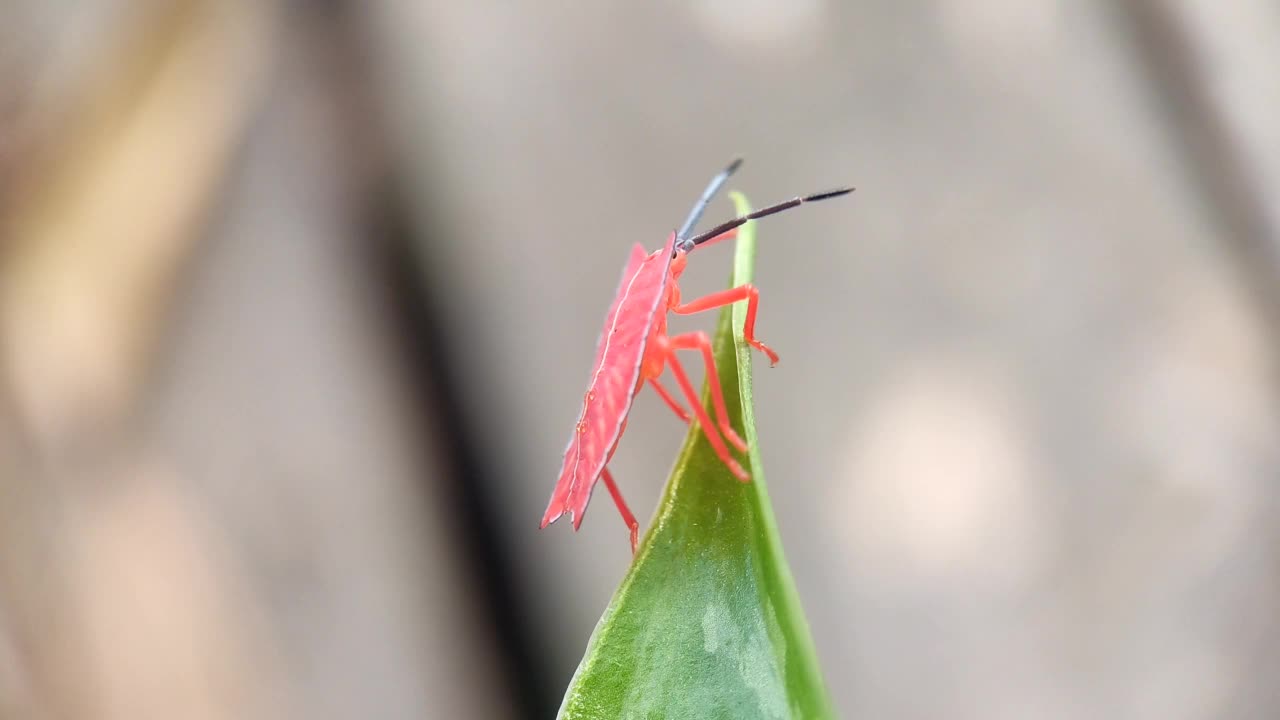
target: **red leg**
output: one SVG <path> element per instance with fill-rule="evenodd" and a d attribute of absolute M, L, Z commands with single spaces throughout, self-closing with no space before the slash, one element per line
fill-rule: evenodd
<path fill-rule="evenodd" d="M 638 523 L 626 504 L 607 467 L 602 470 L 602 478 L 624 521 L 629 526 L 631 547 L 634 556 L 637 549 L 638 539 Z"/>
<path fill-rule="evenodd" d="M 728 417 L 727 409 L 717 371 L 711 343 L 705 332 L 698 331 L 669 338 L 669 344 L 672 350 L 681 349 L 693 349 L 701 351 L 706 369 L 706 376 L 711 388 L 711 394 L 718 421 L 718 426 L 726 439 L 740 451 L 747 452 L 746 444 L 731 426 Z"/>
<path fill-rule="evenodd" d="M 749 480 L 750 476 L 730 454 L 722 439 L 712 426 L 704 408 L 673 350 L 665 342 L 662 348 L 667 356 L 667 362 L 695 413 L 704 434 L 721 460 L 738 479 L 744 482 Z"/>
<path fill-rule="evenodd" d="M 670 310 L 677 314 L 691 314 L 727 305 L 744 299 L 748 301 L 746 317 L 743 328 L 746 342 L 766 354 L 769 358 L 772 366 L 777 364 L 779 357 L 773 350 L 755 338 L 754 331 L 759 295 L 758 289 L 749 283 L 741 286 L 710 294 L 701 298 L 674 307 Z"/>
<path fill-rule="evenodd" d="M 691 423 L 691 417 L 678 403 L 665 387 L 661 385 L 657 378 L 650 378 L 648 381 L 655 391 L 673 411 L 678 417 L 686 423 Z"/>

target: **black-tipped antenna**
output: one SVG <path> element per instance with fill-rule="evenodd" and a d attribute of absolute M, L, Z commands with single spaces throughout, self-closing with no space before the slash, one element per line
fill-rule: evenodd
<path fill-rule="evenodd" d="M 727 180 L 740 166 L 743 162 L 743 158 L 736 158 L 723 170 L 712 179 L 695 205 L 677 234 L 677 240 L 683 240 L 698 222 L 711 200 Z"/>
<path fill-rule="evenodd" d="M 793 199 L 755 211 L 747 215 L 723 223 L 693 238 L 684 241 L 684 246 L 690 248 L 713 239 L 750 221 L 772 215 L 808 202 L 815 202 L 848 194 L 855 189 L 850 187 L 831 190 Z"/>

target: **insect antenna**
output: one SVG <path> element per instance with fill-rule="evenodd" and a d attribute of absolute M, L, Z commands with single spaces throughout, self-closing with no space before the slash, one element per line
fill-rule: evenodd
<path fill-rule="evenodd" d="M 821 192 L 802 197 L 797 197 L 787 201 L 755 211 L 749 214 L 723 223 L 695 237 L 683 241 L 682 245 L 690 249 L 698 245 L 713 239 L 750 221 L 778 213 L 804 204 L 841 196 L 851 193 L 854 189 L 850 187 Z"/>
<path fill-rule="evenodd" d="M 740 166 L 743 162 L 743 158 L 736 158 L 724 169 L 712 179 L 699 199 L 695 204 L 687 218 L 677 233 L 677 240 L 682 240 L 690 233 L 701 217 L 711 200 L 727 180 Z"/>

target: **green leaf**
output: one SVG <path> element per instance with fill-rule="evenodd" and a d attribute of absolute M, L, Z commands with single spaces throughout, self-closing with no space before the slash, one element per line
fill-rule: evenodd
<path fill-rule="evenodd" d="M 600 621 L 564 699 L 559 717 L 568 719 L 635 718 L 824 718 L 833 716 L 807 626 L 783 552 L 766 489 L 753 414 L 751 386 L 751 349 L 741 338 L 747 303 L 739 302 L 721 313 L 714 342 L 719 375 L 734 428 L 739 428 L 751 449 L 745 466 L 752 476 L 751 483 L 738 482 L 720 461 L 696 424 L 691 427 L 650 527 L 630 569 Z M 755 252 L 755 222 L 744 225 L 738 236 L 732 285 L 752 282 Z M 751 211 L 744 196 L 731 194 L 739 215 Z M 705 386 L 702 403 L 713 413 Z"/>

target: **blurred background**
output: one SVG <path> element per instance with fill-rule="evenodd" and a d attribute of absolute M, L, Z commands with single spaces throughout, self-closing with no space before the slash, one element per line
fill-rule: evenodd
<path fill-rule="evenodd" d="M 832 693 L 845 718 L 1268 718 L 1280 713 L 1280 449 L 1276 349 L 1280 327 L 1280 7 L 1269 1 L 924 0 L 900 3 L 742 0 L 602 4 L 202 0 L 0 1 L 0 718 L 550 718 L 629 557 L 625 528 L 605 500 L 576 535 L 563 523 L 537 530 L 586 381 L 599 327 L 631 244 L 658 247 L 715 171 L 739 153 L 748 161 L 732 183 L 759 205 L 846 183 L 856 195 L 770 219 L 760 226 L 758 333 L 783 359 L 756 377 L 760 439 L 781 532 Z M 645 392 L 611 468 L 645 525 L 685 429 Z M 722 286 L 733 250 L 721 245 L 696 255 L 683 284 L 688 296 Z M 681 329 L 711 328 L 709 316 L 674 320 Z M 720 199 L 703 226 L 732 215 Z"/>

